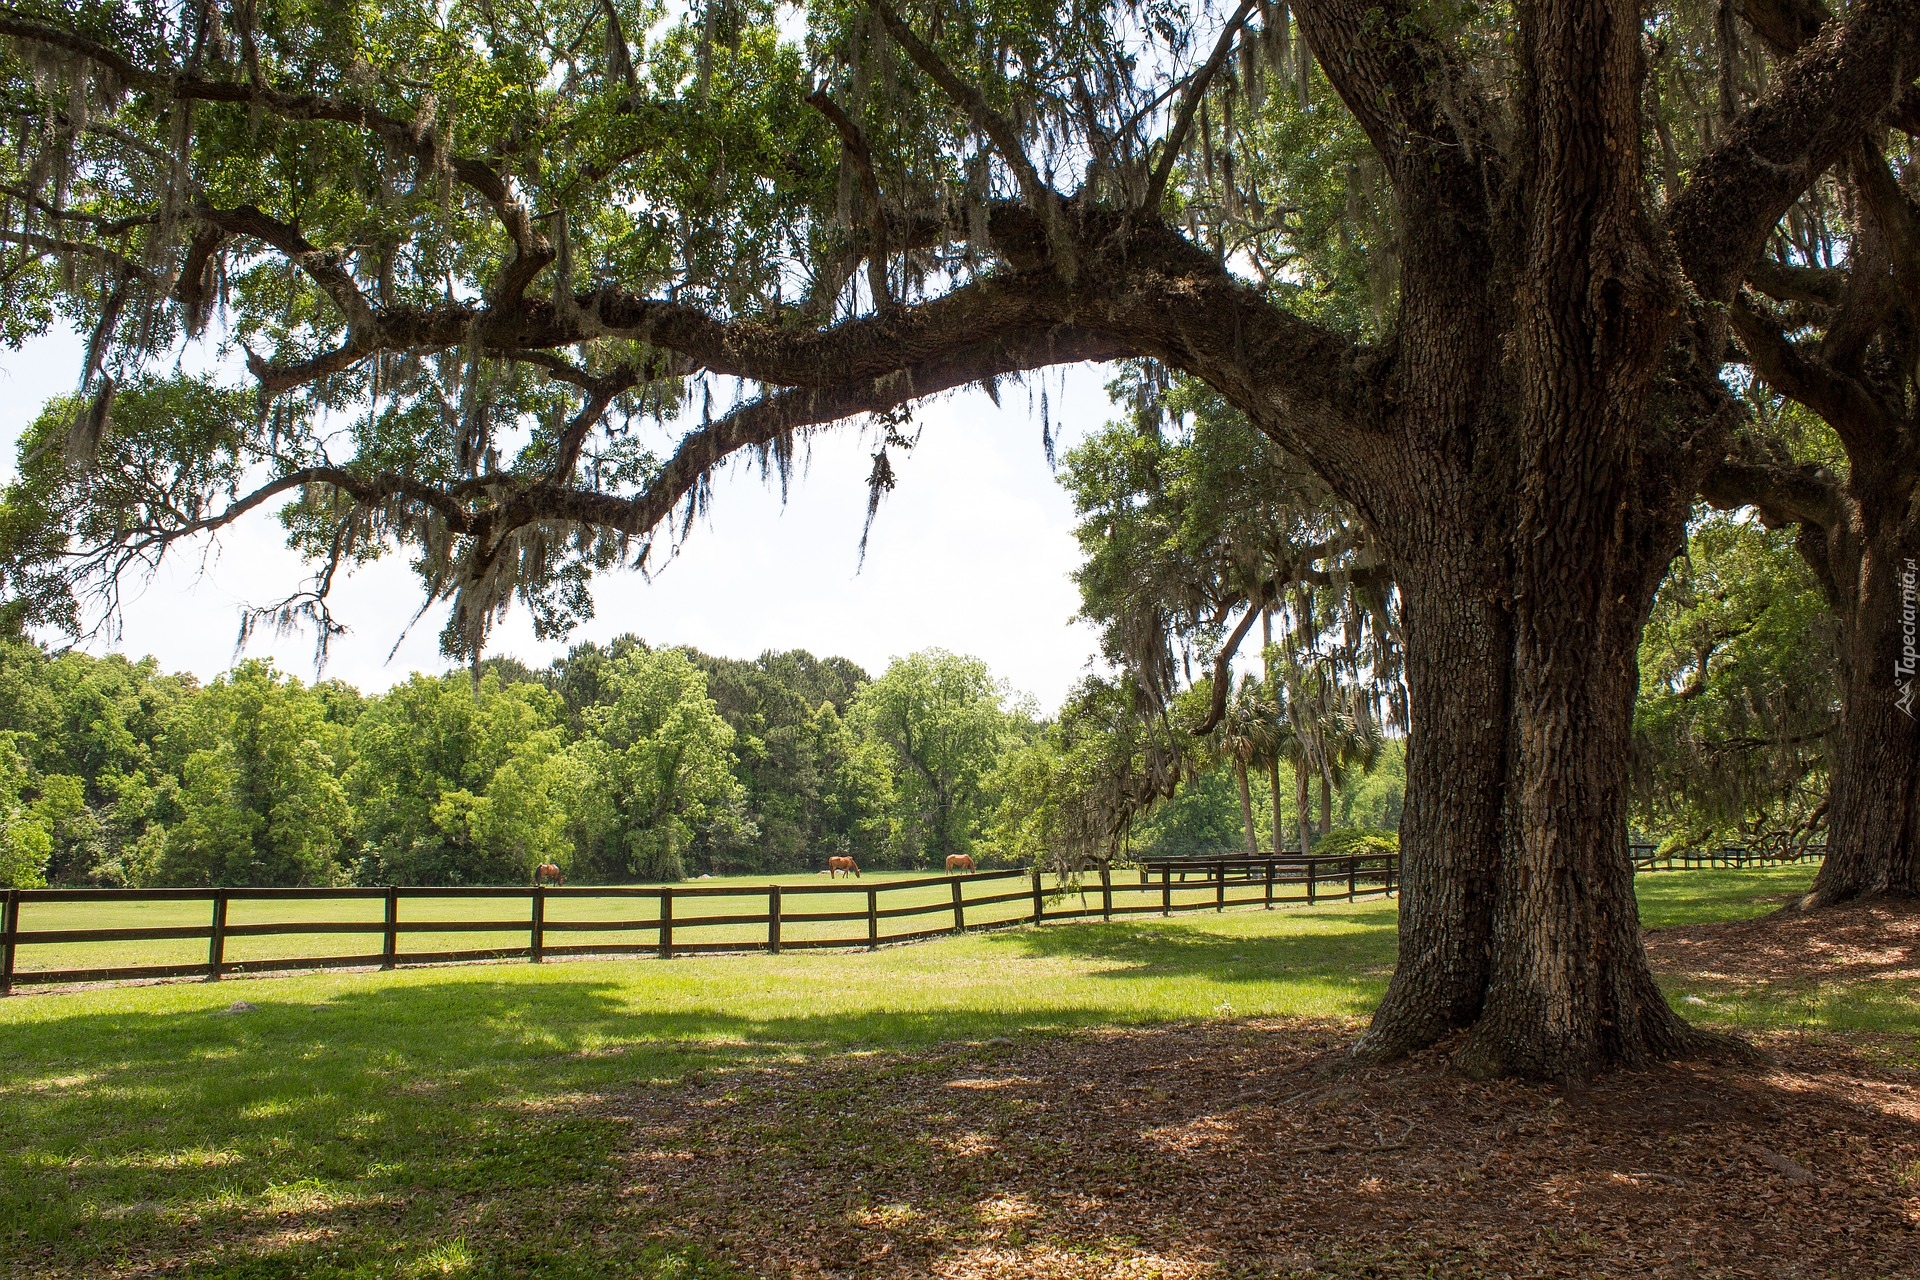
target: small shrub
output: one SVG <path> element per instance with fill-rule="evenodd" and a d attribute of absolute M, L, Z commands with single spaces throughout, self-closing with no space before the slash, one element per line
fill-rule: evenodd
<path fill-rule="evenodd" d="M 1315 856 L 1372 856 L 1397 853 L 1399 848 L 1397 832 L 1381 829 L 1356 827 L 1336 829 L 1317 839 L 1311 847 Z"/>

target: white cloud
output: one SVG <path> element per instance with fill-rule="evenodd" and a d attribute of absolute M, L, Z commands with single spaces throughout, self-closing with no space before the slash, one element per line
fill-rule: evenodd
<path fill-rule="evenodd" d="M 981 657 L 1002 677 L 1052 709 L 1084 670 L 1097 645 L 1091 628 L 1071 622 L 1079 600 L 1069 576 L 1078 563 L 1070 503 L 1045 464 L 1039 417 L 1018 388 L 1007 388 L 1000 407 L 972 390 L 922 408 L 920 447 L 894 462 L 900 483 L 882 504 L 861 569 L 858 552 L 872 443 L 851 427 L 818 436 L 782 507 L 777 483 L 763 483 L 756 468 L 736 465 L 716 480 L 710 518 L 698 524 L 678 556 L 649 581 L 634 573 L 607 574 L 594 582 L 597 616 L 573 640 L 603 640 L 630 630 L 655 643 L 690 644 L 721 655 L 749 658 L 772 647 L 846 656 L 877 672 L 893 656 L 935 645 Z M 229 666 L 241 608 L 277 600 L 305 573 L 264 513 L 229 531 L 216 546 L 177 557 L 144 590 L 130 586 L 119 649 L 208 677 Z M 429 612 L 388 662 L 387 653 L 418 606 L 419 595 L 402 553 L 351 575 L 335 590 L 335 612 L 352 630 L 333 647 L 327 672 L 372 692 L 417 669 L 443 669 L 436 641 L 444 613 Z M 80 358 L 74 336 L 60 333 L 0 356 L 0 462 L 10 473 L 16 436 L 48 396 L 72 389 Z M 1047 376 L 1056 432 L 1075 440 L 1110 417 L 1102 370 L 1083 366 Z M 536 642 L 522 610 L 497 631 L 492 649 L 540 665 L 566 647 Z M 256 636 L 247 649 L 303 676 L 311 671 L 311 636 Z"/>

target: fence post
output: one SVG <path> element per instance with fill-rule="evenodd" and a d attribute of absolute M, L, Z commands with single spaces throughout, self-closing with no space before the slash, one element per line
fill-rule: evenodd
<path fill-rule="evenodd" d="M 1357 896 L 1357 866 L 1358 858 L 1349 856 L 1348 863 L 1348 902 L 1354 901 Z"/>
<path fill-rule="evenodd" d="M 950 879 L 952 894 L 952 902 L 955 933 L 964 932 L 964 904 L 961 878 L 957 875 Z"/>
<path fill-rule="evenodd" d="M 867 892 L 868 900 L 868 944 L 869 950 L 877 949 L 878 933 L 878 921 L 877 910 L 878 888 L 869 888 Z"/>
<path fill-rule="evenodd" d="M 383 946 L 381 964 L 381 970 L 391 970 L 395 967 L 397 951 L 397 887 L 390 885 L 386 889 L 384 912 Z"/>
<path fill-rule="evenodd" d="M 544 915 L 545 889 L 539 885 L 532 889 L 530 940 L 530 959 L 532 963 L 542 963 L 544 947 Z"/>
<path fill-rule="evenodd" d="M 1215 867 L 1216 881 L 1216 911 L 1224 911 L 1225 900 L 1226 874 L 1225 861 L 1217 862 Z"/>
<path fill-rule="evenodd" d="M 1102 888 L 1103 917 L 1104 921 L 1111 922 L 1113 908 L 1111 876 L 1110 866 L 1103 862 L 1100 869 Z"/>
<path fill-rule="evenodd" d="M 1162 872 L 1162 900 L 1163 916 L 1171 916 L 1171 865 L 1163 865 Z"/>
<path fill-rule="evenodd" d="M 661 959 L 670 959 L 672 952 L 673 915 L 672 904 L 672 887 L 663 885 L 660 892 L 660 929 L 659 950 Z"/>
<path fill-rule="evenodd" d="M 0 996 L 11 994 L 15 969 L 16 937 L 19 931 L 20 893 L 19 889 L 7 889 L 5 897 L 4 908 L 0 910 Z"/>
<path fill-rule="evenodd" d="M 1043 922 L 1043 901 L 1042 874 L 1037 865 L 1032 873 L 1033 924 L 1038 925 Z"/>
<path fill-rule="evenodd" d="M 769 887 L 768 948 L 769 953 L 776 955 L 780 953 L 781 945 L 781 910 L 782 906 L 781 887 L 776 884 Z"/>
<path fill-rule="evenodd" d="M 1307 885 L 1307 900 L 1310 904 L 1316 901 L 1317 865 L 1311 856 L 1304 859 Z"/>
<path fill-rule="evenodd" d="M 1274 859 L 1267 859 L 1265 866 L 1265 909 L 1270 910 L 1273 908 L 1276 867 Z"/>
<path fill-rule="evenodd" d="M 215 889 L 212 910 L 212 924 L 209 943 L 208 980 L 220 980 L 222 973 L 228 904 L 226 889 Z"/>

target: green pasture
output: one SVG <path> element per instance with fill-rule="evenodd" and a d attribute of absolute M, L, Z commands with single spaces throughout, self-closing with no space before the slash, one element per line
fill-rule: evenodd
<path fill-rule="evenodd" d="M 762 923 L 711 924 L 704 921 L 726 916 L 766 914 L 768 885 L 801 891 L 783 893 L 783 943 L 823 939 L 865 942 L 869 890 L 877 890 L 881 912 L 927 907 L 925 913 L 884 917 L 878 924 L 881 938 L 952 926 L 952 890 L 946 882 L 893 889 L 897 882 L 927 879 L 927 872 L 880 872 L 852 880 L 814 875 L 718 877 L 674 886 L 673 919 L 675 944 L 765 945 L 768 927 Z M 228 906 L 228 929 L 271 923 L 358 922 L 367 932 L 227 937 L 224 958 L 229 962 L 378 955 L 385 903 L 380 899 L 316 900 L 235 897 Z M 529 897 L 403 896 L 397 909 L 401 926 L 484 921 L 514 927 L 479 931 L 405 929 L 399 940 L 403 954 L 527 946 L 532 913 Z M 21 930 L 119 929 L 209 926 L 212 909 L 208 900 L 118 901 L 104 898 L 90 901 L 25 901 L 21 908 Z M 628 921 L 650 925 L 660 920 L 656 886 L 637 896 L 579 897 L 556 893 L 545 902 L 545 942 L 548 947 L 654 945 L 660 935 L 652 928 L 568 932 L 568 922 Z M 209 949 L 206 939 L 35 943 L 19 947 L 16 963 L 19 972 L 205 963 Z M 964 919 L 969 928 L 1031 918 L 1031 882 L 1023 876 L 962 881 Z M 1102 904 L 1097 879 L 1069 886 L 1050 875 L 1042 883 L 1048 911 L 1095 910 Z M 1159 886 L 1142 887 L 1137 871 L 1114 875 L 1115 906 L 1159 908 L 1163 897 Z M 1174 880 L 1168 897 L 1176 910 L 1213 905 L 1215 890 L 1184 886 Z M 1261 896 L 1263 885 L 1231 883 L 1229 901 Z M 796 915 L 859 915 L 857 919 L 806 921 Z M 1305 890 L 1297 884 L 1278 886 L 1276 893 L 1300 896 Z M 1345 882 L 1325 885 L 1323 893 L 1344 892 Z M 723 887 L 754 891 L 721 895 L 710 892 Z"/>
<path fill-rule="evenodd" d="M 1395 904 L 1378 900 L 1266 912 L 1257 909 L 1016 928 L 888 949 L 465 966 L 116 987 L 17 996 L 0 1003 L 0 1275 L 15 1278 L 145 1273 L 230 1277 L 701 1277 L 727 1274 L 609 1175 L 624 1135 L 619 1100 L 633 1092 L 762 1065 L 801 1066 L 830 1083 L 838 1055 L 940 1048 L 939 1071 L 1004 1052 L 993 1043 L 1101 1026 L 1248 1016 L 1363 1017 L 1382 993 L 1394 955 Z M 1805 888 L 1811 867 L 1642 876 L 1646 914 L 1667 924 L 1748 915 Z M 1909 983 L 1906 1013 L 1811 994 L 1792 1015 L 1814 1025 L 1916 1029 Z M 1693 1015 L 1737 1024 L 1756 1017 L 1778 994 L 1719 992 Z"/>
<path fill-rule="evenodd" d="M 1767 914 L 1798 900 L 1811 886 L 1817 863 L 1797 863 L 1735 869 L 1650 871 L 1636 876 L 1636 891 L 1643 928 L 1659 928 L 1698 923 L 1748 919 Z"/>
<path fill-rule="evenodd" d="M 1889 957 L 1836 970 L 1832 978 L 1812 983 L 1761 982 L 1742 984 L 1718 980 L 1669 978 L 1663 983 L 1669 997 L 1687 1018 L 1749 1032 L 1804 1029 L 1869 1032 L 1894 1037 L 1886 1048 L 1892 1057 L 1920 1066 L 1920 985 L 1901 977 L 1911 963 Z M 1762 869 L 1644 873 L 1636 880 L 1643 923 L 1650 928 L 1720 920 L 1748 919 L 1771 912 L 1799 898 L 1811 884 L 1815 866 L 1802 864 Z"/>

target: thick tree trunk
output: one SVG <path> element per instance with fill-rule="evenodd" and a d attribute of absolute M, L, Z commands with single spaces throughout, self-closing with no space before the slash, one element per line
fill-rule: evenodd
<path fill-rule="evenodd" d="M 1681 1055 L 1695 1040 L 1654 983 L 1640 935 L 1626 831 L 1626 774 L 1639 640 L 1653 594 L 1680 542 L 1697 477 L 1687 456 L 1662 455 L 1666 433 L 1652 431 L 1654 374 L 1680 305 L 1641 207 L 1640 14 L 1633 4 L 1548 0 L 1519 10 L 1520 42 L 1530 50 L 1520 112 L 1536 163 L 1526 224 L 1527 263 L 1514 328 L 1520 478 L 1511 542 L 1513 598 L 1513 710 L 1504 844 L 1485 1007 L 1456 1060 L 1471 1073 L 1566 1077 Z"/>
<path fill-rule="evenodd" d="M 1920 861 L 1916 861 L 1916 827 L 1920 821 L 1920 676 L 1908 645 L 1920 650 L 1920 568 L 1884 537 L 1865 542 L 1836 602 L 1843 621 L 1841 719 L 1831 758 L 1828 852 L 1805 906 L 1831 905 L 1874 894 L 1920 895 Z"/>
<path fill-rule="evenodd" d="M 1257 837 L 1254 822 L 1247 766 L 1245 761 L 1236 757 L 1235 767 L 1246 851 L 1249 857 L 1258 857 Z"/>
<path fill-rule="evenodd" d="M 1413 1052 L 1471 1024 L 1481 1013 L 1489 974 L 1492 916 L 1498 870 L 1509 714 L 1510 623 L 1494 575 L 1467 562 L 1468 549 L 1452 539 L 1430 547 L 1428 564 L 1408 560 L 1399 570 L 1407 640 L 1406 665 L 1412 725 L 1407 747 L 1405 804 L 1400 825 L 1401 870 L 1398 962 L 1387 993 L 1355 1051 L 1364 1057 L 1391 1058 Z"/>
<path fill-rule="evenodd" d="M 1331 813 L 1332 805 L 1330 780 L 1323 770 L 1320 779 L 1320 801 L 1318 831 L 1323 836 L 1331 831 Z"/>
<path fill-rule="evenodd" d="M 1626 828 L 1626 768 L 1628 737 L 1637 683 L 1635 654 L 1639 625 L 1624 617 L 1635 593 L 1620 576 L 1590 574 L 1569 547 L 1564 572 L 1522 596 L 1516 619 L 1514 742 L 1502 872 L 1493 932 L 1492 970 L 1484 1008 L 1457 1060 L 1470 1073 L 1564 1077 L 1677 1056 L 1695 1042 L 1687 1026 L 1670 1010 L 1650 971 L 1640 935 Z"/>

